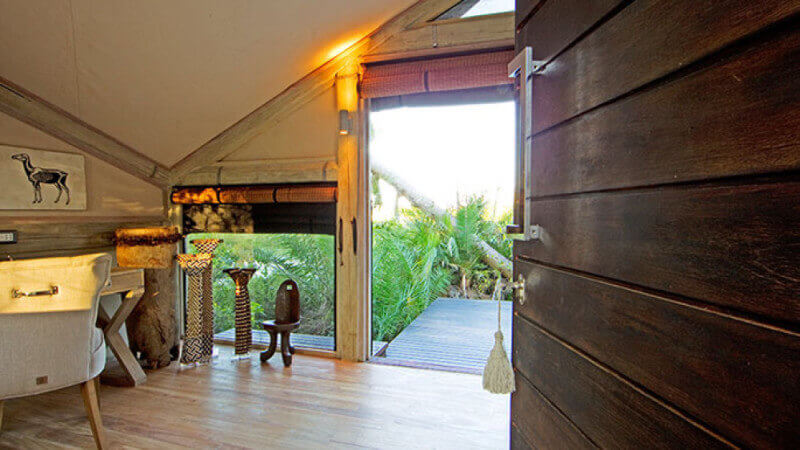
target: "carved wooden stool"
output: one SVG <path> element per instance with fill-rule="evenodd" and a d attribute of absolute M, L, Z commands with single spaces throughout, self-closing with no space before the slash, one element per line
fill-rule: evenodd
<path fill-rule="evenodd" d="M 260 354 L 261 361 L 265 362 L 274 355 L 277 346 L 278 336 L 280 334 L 281 347 L 281 351 L 283 362 L 286 367 L 290 366 L 292 362 L 292 355 L 296 352 L 290 341 L 290 335 L 292 331 L 299 327 L 299 321 L 293 323 L 283 324 L 277 324 L 273 321 L 265 321 L 261 324 L 270 336 L 270 343 L 268 349 Z"/>
<path fill-rule="evenodd" d="M 290 341 L 290 336 L 291 332 L 298 328 L 300 323 L 299 310 L 299 293 L 297 285 L 293 280 L 287 280 L 281 284 L 278 290 L 275 303 L 276 313 L 274 321 L 263 321 L 262 326 L 270 334 L 270 344 L 268 349 L 260 354 L 260 361 L 265 362 L 274 355 L 277 345 L 278 335 L 280 335 L 282 357 L 285 366 L 290 366 L 292 362 L 292 355 L 296 352 Z"/>

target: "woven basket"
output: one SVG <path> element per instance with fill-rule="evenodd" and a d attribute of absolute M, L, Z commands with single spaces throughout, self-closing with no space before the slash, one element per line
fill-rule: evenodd
<path fill-rule="evenodd" d="M 175 244 L 182 238 L 176 227 L 150 227 L 146 228 L 129 228 L 116 230 L 115 235 L 117 262 L 120 267 L 163 269 L 172 267 L 176 248 Z"/>

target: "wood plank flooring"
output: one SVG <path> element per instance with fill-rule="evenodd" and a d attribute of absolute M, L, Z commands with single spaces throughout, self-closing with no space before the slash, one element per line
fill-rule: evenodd
<path fill-rule="evenodd" d="M 480 377 L 474 375 L 349 362 L 295 354 L 293 366 L 285 370 L 278 355 L 262 366 L 254 352 L 250 361 L 230 362 L 230 348 L 221 346 L 221 355 L 211 365 L 181 370 L 173 363 L 170 367 L 149 373 L 147 383 L 137 388 L 100 387 L 100 405 L 111 448 L 459 448 L 508 449 L 508 396 L 495 396 L 482 391 Z M 0 448 L 93 448 L 93 443 L 78 386 L 42 395 L 6 401 L 0 441 Z"/>

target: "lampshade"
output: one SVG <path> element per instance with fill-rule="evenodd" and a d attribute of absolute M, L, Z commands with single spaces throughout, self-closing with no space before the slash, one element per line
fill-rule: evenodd
<path fill-rule="evenodd" d="M 182 238 L 177 227 L 153 227 L 116 229 L 114 241 L 116 245 L 117 262 L 120 267 L 162 269 L 171 267 L 175 250 L 175 244 Z"/>

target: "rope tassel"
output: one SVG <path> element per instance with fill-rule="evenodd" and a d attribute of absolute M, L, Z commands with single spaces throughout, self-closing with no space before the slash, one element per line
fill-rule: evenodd
<path fill-rule="evenodd" d="M 513 368 L 503 345 L 504 338 L 501 329 L 501 301 L 498 294 L 500 289 L 501 277 L 499 276 L 494 290 L 493 297 L 497 298 L 498 310 L 498 329 L 494 334 L 495 340 L 494 345 L 489 355 L 484 369 L 482 378 L 483 388 L 489 392 L 497 394 L 509 394 L 515 391 L 515 384 Z"/>

